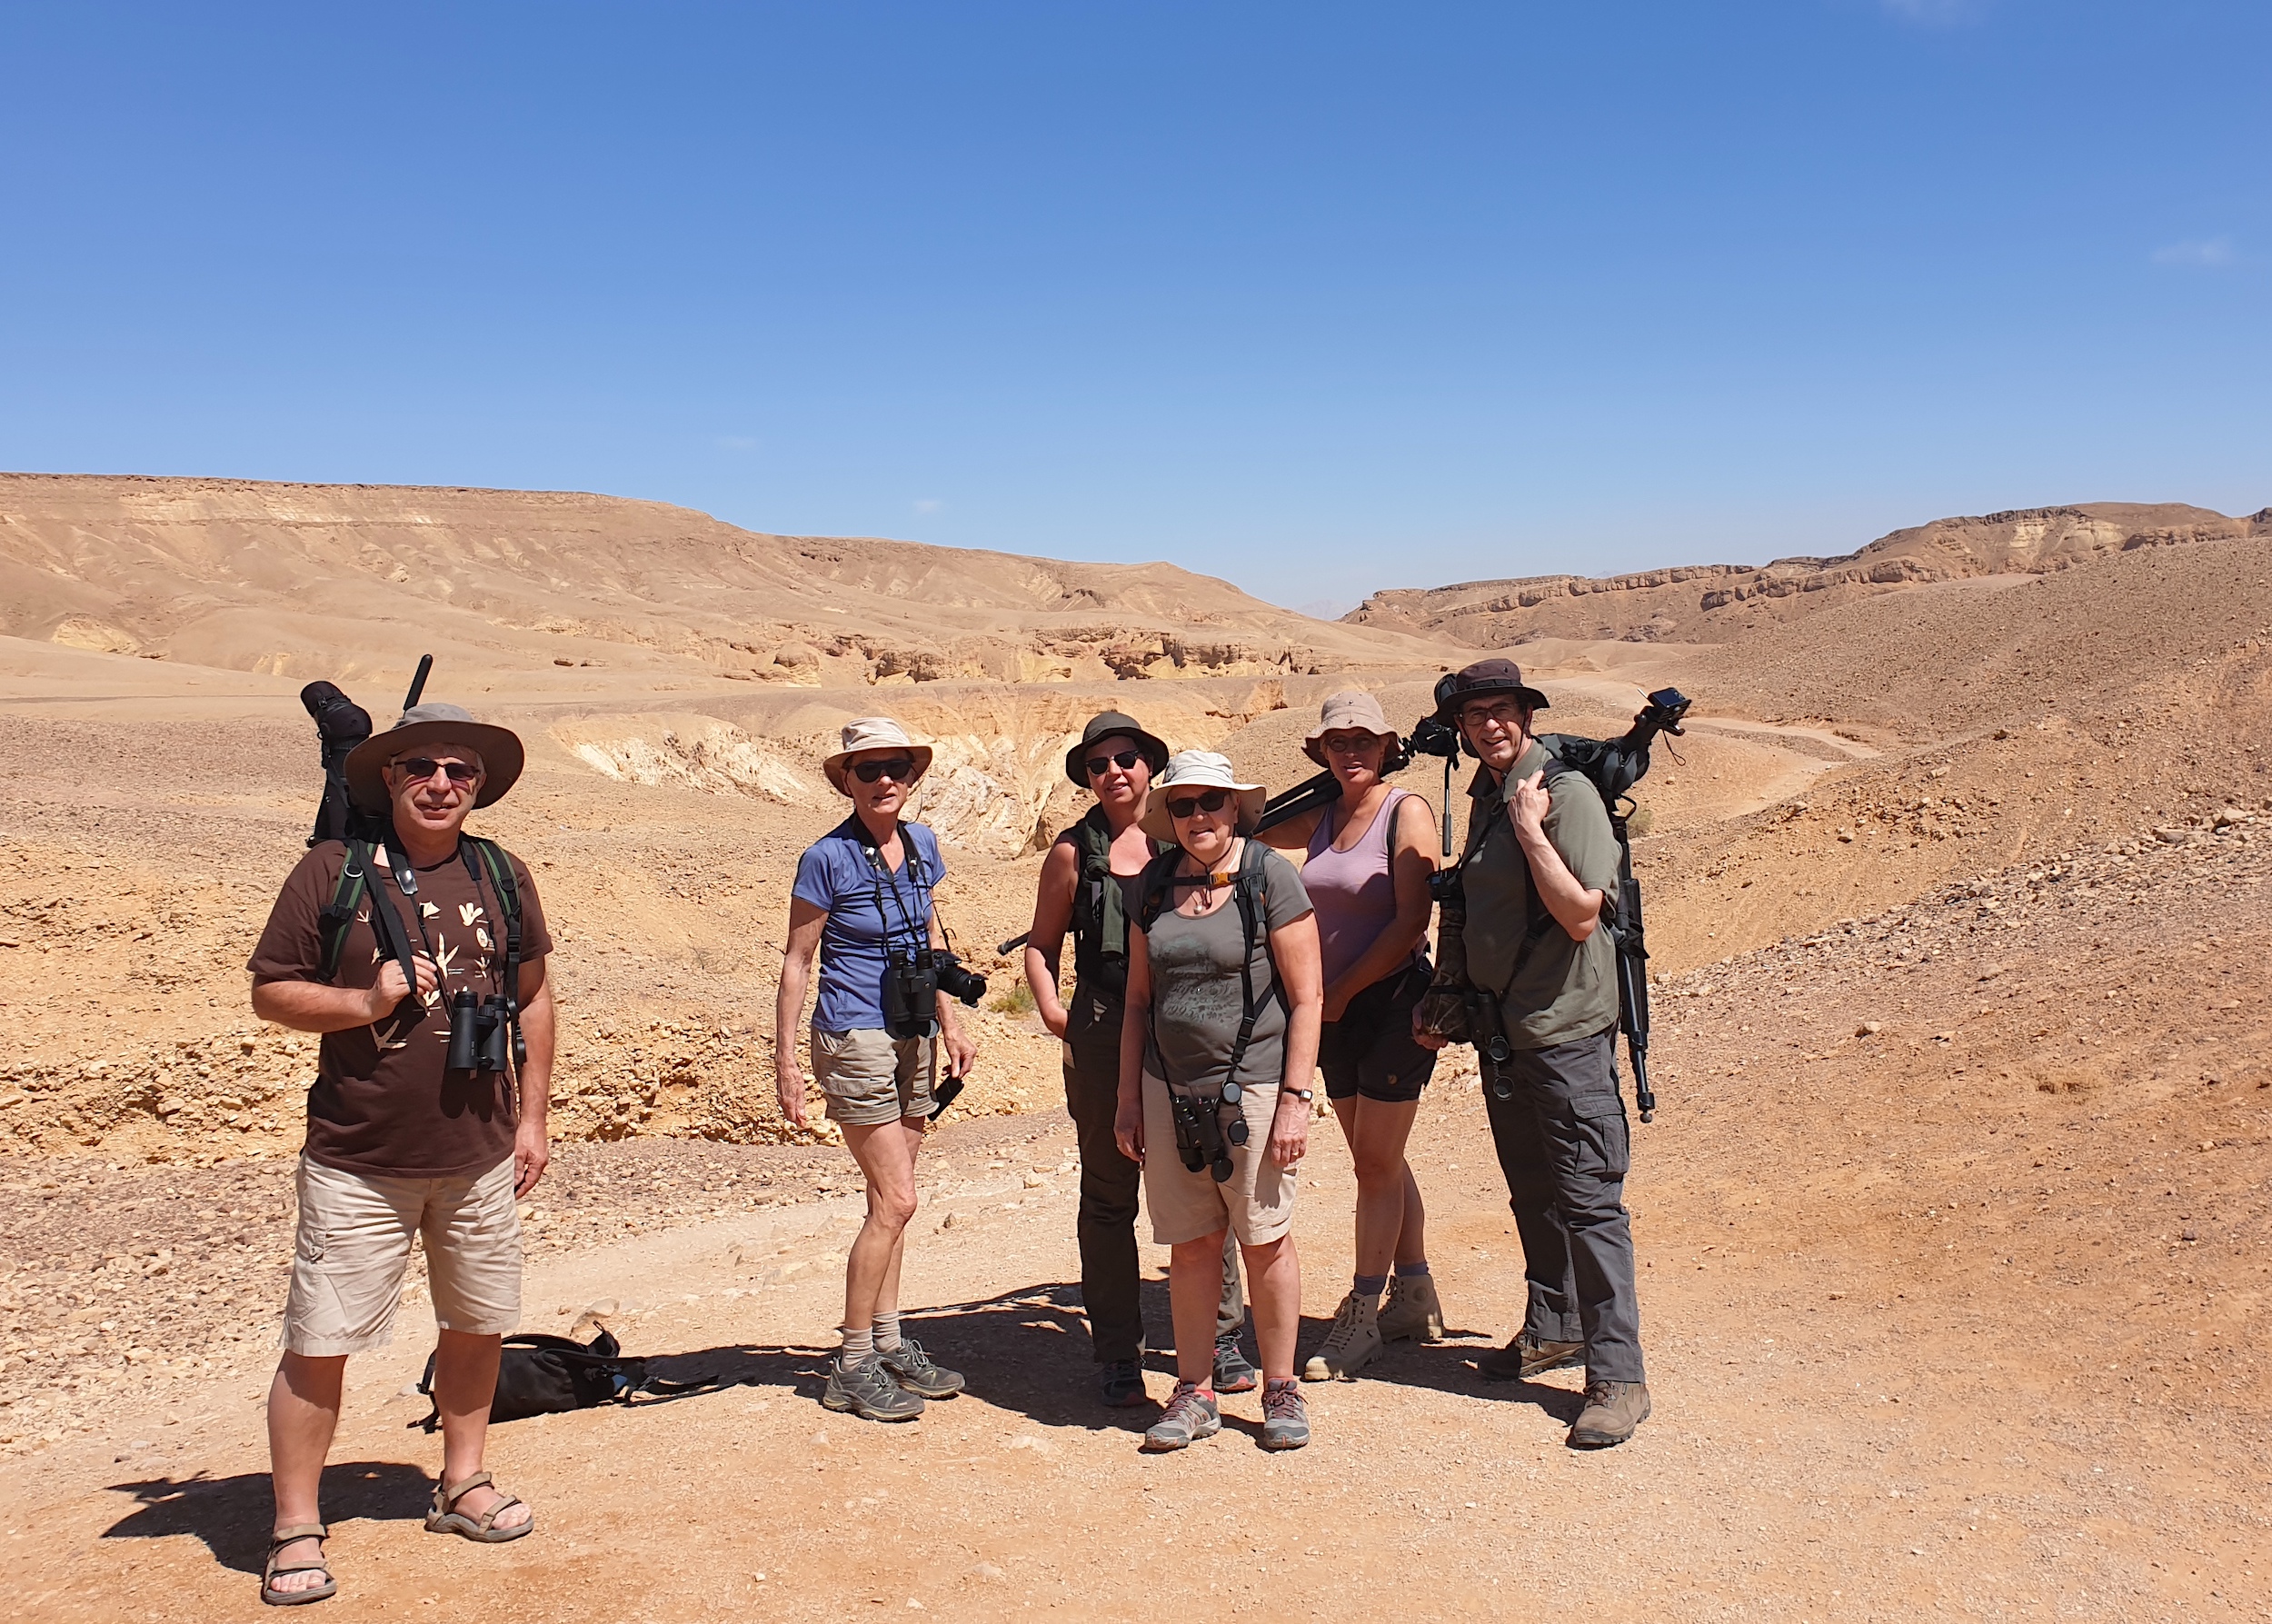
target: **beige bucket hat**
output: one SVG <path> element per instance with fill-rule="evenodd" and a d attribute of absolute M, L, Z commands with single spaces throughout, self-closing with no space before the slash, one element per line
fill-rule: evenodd
<path fill-rule="evenodd" d="M 474 750 L 482 759 L 485 775 L 473 806 L 485 808 L 502 799 L 513 785 L 524 766 L 524 747 L 516 734 L 503 726 L 475 722 L 464 709 L 453 704 L 429 702 L 404 712 L 392 729 L 373 734 L 350 752 L 344 768 L 353 799 L 366 812 L 385 812 L 390 801 L 383 772 L 391 762 L 417 748 L 444 742 L 460 744 Z"/>
<path fill-rule="evenodd" d="M 1239 813 L 1236 826 L 1240 833 L 1251 832 L 1268 798 L 1263 785 L 1238 782 L 1228 757 L 1211 752 L 1194 750 L 1180 752 L 1168 761 L 1163 773 L 1152 783 L 1147 812 L 1140 822 L 1146 833 L 1160 841 L 1172 842 L 1177 839 L 1166 803 L 1170 798 L 1208 789 L 1225 789 L 1239 793 Z"/>
<path fill-rule="evenodd" d="M 1322 703 L 1319 724 L 1305 736 L 1303 752 L 1318 764 L 1329 766 L 1320 742 L 1326 732 L 1357 728 L 1388 739 L 1392 751 L 1400 735 L 1388 722 L 1377 698 L 1365 691 L 1352 690 L 1334 693 Z"/>
<path fill-rule="evenodd" d="M 848 722 L 841 729 L 839 751 L 823 759 L 823 773 L 840 792 L 849 794 L 846 763 L 851 756 L 864 752 L 889 749 L 905 749 L 914 763 L 912 783 L 921 780 L 932 762 L 933 752 L 931 746 L 913 743 L 899 722 L 888 717 L 868 717 Z"/>

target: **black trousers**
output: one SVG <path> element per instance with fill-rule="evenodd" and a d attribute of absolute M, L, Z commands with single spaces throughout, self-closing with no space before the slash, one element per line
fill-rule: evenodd
<path fill-rule="evenodd" d="M 1063 1070 L 1068 1111 L 1076 1128 L 1081 1169 L 1077 1223 L 1082 1297 L 1091 1330 L 1094 1360 L 1100 1363 L 1137 1360 L 1147 1347 L 1141 1307 L 1138 1249 L 1134 1228 L 1139 1211 L 1141 1168 L 1119 1151 L 1114 1134 L 1118 1099 L 1121 1008 L 1115 1003 L 1075 1010 Z M 1219 1336 L 1240 1331 L 1245 1320 L 1239 1247 L 1227 1232 L 1217 1325 Z"/>
<path fill-rule="evenodd" d="M 1640 1346 L 1634 1253 L 1629 1216 L 1622 1204 L 1622 1183 L 1629 1166 L 1629 1133 L 1614 1064 L 1614 1028 L 1590 1038 L 1539 1050 L 1516 1051 L 1500 1072 L 1512 1087 L 1510 1098 L 1500 1099 L 1492 1089 L 1492 1067 L 1485 1061 L 1484 1094 L 1490 1124 L 1525 1253 L 1529 1301 L 1524 1329 L 1534 1340 L 1585 1344 L 1589 1380 L 1637 1382 L 1646 1380 Z"/>

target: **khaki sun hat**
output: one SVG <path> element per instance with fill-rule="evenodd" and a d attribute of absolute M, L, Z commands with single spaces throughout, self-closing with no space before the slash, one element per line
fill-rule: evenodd
<path fill-rule="evenodd" d="M 1325 732 L 1345 730 L 1361 730 L 1389 740 L 1391 752 L 1400 735 L 1388 722 L 1377 698 L 1365 691 L 1350 690 L 1332 694 L 1322 703 L 1319 724 L 1305 736 L 1303 752 L 1320 766 L 1329 765 L 1320 742 Z"/>
<path fill-rule="evenodd" d="M 488 806 L 502 799 L 516 782 L 524 765 L 524 747 L 516 734 L 501 726 L 475 722 L 463 707 L 442 702 L 427 702 L 405 711 L 393 728 L 372 735 L 350 752 L 344 768 L 353 799 L 366 812 L 385 812 L 390 799 L 383 773 L 391 762 L 419 747 L 446 742 L 463 745 L 479 753 L 484 771 L 483 782 L 473 803 L 476 808 Z"/>
<path fill-rule="evenodd" d="M 931 746 L 913 743 L 897 721 L 887 717 L 868 717 L 848 722 L 841 730 L 839 751 L 823 759 L 823 771 L 832 785 L 842 793 L 849 794 L 846 764 L 850 757 L 860 752 L 889 749 L 905 749 L 914 763 L 911 785 L 925 774 L 934 755 Z"/>
<path fill-rule="evenodd" d="M 1239 793 L 1238 832 L 1250 833 L 1261 812 L 1268 798 L 1263 785 L 1238 782 L 1229 758 L 1216 752 L 1194 750 L 1181 752 L 1170 759 L 1162 775 L 1152 783 L 1148 809 L 1140 822 L 1146 833 L 1160 841 L 1172 842 L 1177 839 L 1166 802 L 1178 792 L 1221 788 Z"/>

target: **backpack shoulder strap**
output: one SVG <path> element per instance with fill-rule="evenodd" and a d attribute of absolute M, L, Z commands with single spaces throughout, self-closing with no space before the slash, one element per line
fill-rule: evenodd
<path fill-rule="evenodd" d="M 334 981 L 338 973 L 347 935 L 369 891 L 368 873 L 373 853 L 367 842 L 354 840 L 348 842 L 330 901 L 319 914 L 320 949 L 319 979 L 326 984 Z"/>
<path fill-rule="evenodd" d="M 521 1021 L 519 974 L 523 948 L 523 911 L 510 855 L 495 842 L 465 835 L 462 850 L 469 871 L 474 869 L 477 858 L 480 869 L 474 873 L 477 891 L 480 876 L 485 873 L 499 900 L 504 926 L 504 968 L 501 981 L 507 1010 L 515 1069 L 525 1063 L 526 1049 Z"/>

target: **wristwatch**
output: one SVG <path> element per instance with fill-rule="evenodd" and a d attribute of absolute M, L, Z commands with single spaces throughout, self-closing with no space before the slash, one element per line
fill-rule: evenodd
<path fill-rule="evenodd" d="M 1281 1092 L 1291 1096 L 1306 1103 L 1312 1101 L 1314 1095 L 1313 1091 L 1307 1089 L 1282 1089 Z"/>

